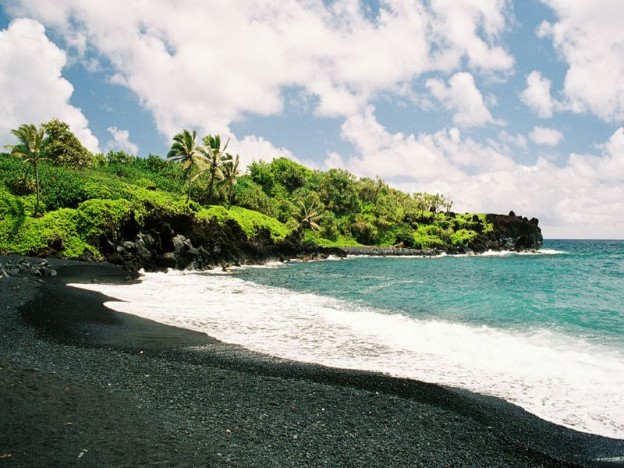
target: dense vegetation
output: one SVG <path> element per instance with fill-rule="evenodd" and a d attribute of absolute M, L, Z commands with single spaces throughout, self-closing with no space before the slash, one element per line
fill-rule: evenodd
<path fill-rule="evenodd" d="M 390 187 L 380 179 L 359 178 L 339 168 L 326 171 L 313 170 L 286 158 L 253 162 L 244 174 L 240 173 L 238 157 L 227 153 L 227 145 L 217 136 L 207 135 L 198 145 L 196 133 L 185 130 L 175 137 L 167 159 L 152 155 L 142 158 L 120 152 L 93 155 L 86 150 L 63 122 L 54 120 L 39 126 L 23 125 L 13 131 L 20 142 L 0 156 L 0 253 L 41 254 L 60 251 L 65 257 L 78 257 L 86 251 L 98 256 L 94 240 L 103 233 L 115 231 L 125 221 L 132 218 L 140 224 L 144 217 L 155 210 L 171 213 L 192 213 L 196 218 L 213 219 L 221 224 L 234 219 L 250 238 L 265 228 L 276 242 L 292 234 L 302 242 L 311 242 L 325 246 L 373 245 L 410 247 L 419 249 L 444 248 L 458 250 L 468 245 L 480 233 L 492 230 L 484 215 L 451 213 L 452 202 L 444 196 L 422 193 L 406 194 Z"/>

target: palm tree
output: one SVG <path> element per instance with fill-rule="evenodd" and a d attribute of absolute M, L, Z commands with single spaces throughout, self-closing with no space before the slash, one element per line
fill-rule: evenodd
<path fill-rule="evenodd" d="M 170 150 L 167 155 L 167 158 L 172 161 L 177 161 L 182 163 L 184 168 L 184 174 L 188 181 L 188 191 L 186 203 L 190 201 L 192 183 L 199 174 L 193 176 L 193 170 L 201 165 L 201 161 L 206 159 L 204 155 L 196 145 L 196 131 L 194 130 L 191 132 L 185 128 L 183 131 L 175 135 L 173 139 L 173 143 Z"/>
<path fill-rule="evenodd" d="M 313 198 L 305 198 L 297 201 L 297 205 L 298 211 L 295 215 L 299 224 L 297 229 L 312 229 L 314 232 L 320 229 L 319 223 L 322 217 L 320 213 L 321 208 L 318 202 Z"/>
<path fill-rule="evenodd" d="M 45 130 L 41 125 L 38 129 L 34 124 L 22 124 L 16 129 L 11 130 L 12 134 L 17 137 L 19 141 L 19 145 L 6 145 L 11 151 L 12 155 L 23 159 L 33 166 L 35 178 L 36 204 L 35 207 L 35 214 L 39 213 L 40 201 L 39 166 L 39 162 L 43 160 L 41 149 L 45 134 Z"/>
<path fill-rule="evenodd" d="M 232 202 L 233 190 L 240 172 L 239 168 L 240 162 L 239 154 L 234 158 L 230 156 L 226 159 L 227 163 L 223 164 L 222 170 L 223 176 L 223 180 L 228 190 L 228 203 L 231 207 Z"/>
<path fill-rule="evenodd" d="M 229 143 L 229 138 L 222 149 L 221 146 L 221 139 L 219 135 L 208 135 L 203 138 L 204 146 L 200 148 L 200 151 L 207 160 L 209 167 L 209 177 L 208 196 L 209 204 L 213 204 L 213 197 L 214 183 L 215 179 L 222 180 L 224 176 L 222 171 L 222 167 L 226 162 L 225 151 Z"/>

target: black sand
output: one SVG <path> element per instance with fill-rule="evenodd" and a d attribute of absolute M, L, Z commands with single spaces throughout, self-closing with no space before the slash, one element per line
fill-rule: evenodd
<path fill-rule="evenodd" d="M 23 278 L 0 278 L 0 466 L 135 466 L 139 465 L 202 466 L 617 466 L 604 460 L 624 456 L 624 442 L 575 432 L 550 424 L 500 400 L 428 384 L 369 373 L 332 369 L 276 359 L 227 345 L 200 333 L 169 327 L 104 308 L 102 295 L 66 287 L 64 282 L 89 281 L 128 281 L 127 273 L 106 265 L 58 262 L 59 277 L 41 282 Z"/>

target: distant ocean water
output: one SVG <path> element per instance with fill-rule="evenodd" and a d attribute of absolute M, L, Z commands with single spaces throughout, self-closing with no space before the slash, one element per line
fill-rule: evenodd
<path fill-rule="evenodd" d="M 339 367 L 372 370 L 466 389 L 506 399 L 547 420 L 582 431 L 624 439 L 624 241 L 565 241 L 547 241 L 538 254 L 492 253 L 481 256 L 451 256 L 430 258 L 352 257 L 340 260 L 240 268 L 229 274 L 215 272 L 174 272 L 145 275 L 140 285 L 75 285 L 100 291 L 126 302 L 107 303 L 111 308 L 181 327 L 199 330 L 227 342 L 240 344 L 250 349 L 282 357 Z"/>

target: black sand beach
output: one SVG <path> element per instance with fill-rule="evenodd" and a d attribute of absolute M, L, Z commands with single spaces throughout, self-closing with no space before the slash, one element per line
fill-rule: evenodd
<path fill-rule="evenodd" d="M 624 441 L 583 434 L 547 423 L 501 400 L 437 386 L 370 373 L 326 368 L 276 359 L 222 343 L 203 334 L 170 327 L 109 310 L 102 305 L 104 296 L 64 286 L 67 282 L 128 281 L 127 273 L 109 265 L 60 261 L 50 261 L 60 274 L 54 279 L 0 278 L 0 466 L 139 466 L 144 465 L 197 466 L 618 466 L 614 459 L 624 456 Z"/>

